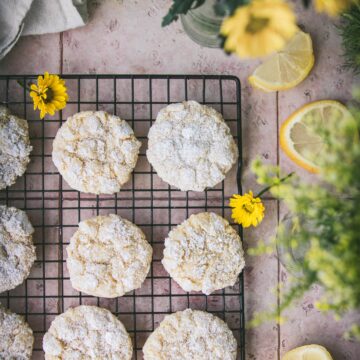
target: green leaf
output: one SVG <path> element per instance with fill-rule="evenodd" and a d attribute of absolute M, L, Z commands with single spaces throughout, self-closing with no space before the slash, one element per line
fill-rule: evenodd
<path fill-rule="evenodd" d="M 307 8 L 310 6 L 311 0 L 301 0 L 303 1 L 303 5 Z"/>
<path fill-rule="evenodd" d="M 177 20 L 178 19 L 178 15 L 182 14 L 186 14 L 189 10 L 194 9 L 204 4 L 205 0 L 173 0 L 173 3 L 166 16 L 163 18 L 162 25 L 164 27 Z"/>
<path fill-rule="evenodd" d="M 217 2 L 214 7 L 216 14 L 220 16 L 229 16 L 233 14 L 237 8 L 241 6 L 246 5 L 251 1 L 249 0 L 217 0 Z"/>
<path fill-rule="evenodd" d="M 360 11 L 360 4 L 354 6 L 342 15 L 342 21 L 338 27 L 342 40 L 343 54 L 345 61 L 344 67 L 353 70 L 354 73 L 360 73 Z"/>
<path fill-rule="evenodd" d="M 345 118 L 339 123 L 336 116 L 327 118 L 329 126 L 325 128 L 320 124 L 313 130 L 323 139 L 324 145 L 321 160 L 321 169 L 316 182 L 307 182 L 302 178 L 293 176 L 270 190 L 273 195 L 284 203 L 284 207 L 289 209 L 293 219 L 297 219 L 297 225 L 290 233 L 285 225 L 277 229 L 276 243 L 282 250 L 282 259 L 291 259 L 293 244 L 304 250 L 299 261 L 293 265 L 301 266 L 302 272 L 301 278 L 294 276 L 290 279 L 290 287 L 284 293 L 280 308 L 281 312 L 300 297 L 314 284 L 321 285 L 323 296 L 317 306 L 322 311 L 332 311 L 336 318 L 350 311 L 360 309 L 360 173 L 360 106 L 355 102 L 351 109 L 352 117 Z M 272 186 L 280 181 L 280 168 L 264 165 L 258 160 L 252 164 L 252 170 L 257 176 L 260 185 Z M 265 253 L 267 249 L 262 241 L 256 248 L 251 248 L 251 253 L 257 255 Z M 354 327 L 354 333 L 360 337 L 360 328 Z M 280 315 L 273 311 L 270 315 L 275 319 Z"/>

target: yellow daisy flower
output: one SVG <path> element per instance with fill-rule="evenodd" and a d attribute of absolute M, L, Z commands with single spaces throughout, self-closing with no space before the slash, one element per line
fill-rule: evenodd
<path fill-rule="evenodd" d="M 54 115 L 56 111 L 63 109 L 66 105 L 68 98 L 67 89 L 65 85 L 65 81 L 57 75 L 52 75 L 47 72 L 45 72 L 44 76 L 38 76 L 37 80 L 37 84 L 31 84 L 30 89 L 30 95 L 34 103 L 34 110 L 39 109 L 40 111 L 40 118 L 43 119 L 46 114 Z"/>
<path fill-rule="evenodd" d="M 289 4 L 282 0 L 253 0 L 247 5 L 242 6 L 237 9 L 233 15 L 225 19 L 222 25 L 220 32 L 225 38 L 224 49 L 228 52 L 235 52 L 239 57 L 244 58 L 248 57 L 253 58 L 267 55 L 275 51 L 281 50 L 290 38 L 299 30 L 296 24 L 296 18 L 294 13 Z"/>
<path fill-rule="evenodd" d="M 254 198 L 252 190 L 247 193 L 243 195 L 234 194 L 230 199 L 229 205 L 232 209 L 232 217 L 235 222 L 243 226 L 244 228 L 252 226 L 256 226 L 263 220 L 264 216 L 265 207 L 259 197 Z"/>
<path fill-rule="evenodd" d="M 315 0 L 315 9 L 319 12 L 325 12 L 331 16 L 336 16 L 340 14 L 346 10 L 350 7 L 352 3 L 356 3 L 355 2 L 354 0 Z"/>

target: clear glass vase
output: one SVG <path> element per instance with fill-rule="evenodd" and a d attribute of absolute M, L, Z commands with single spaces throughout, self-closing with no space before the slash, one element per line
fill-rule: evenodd
<path fill-rule="evenodd" d="M 291 214 L 287 214 L 282 220 L 282 223 L 284 227 L 285 235 L 282 242 L 278 241 L 276 242 L 278 257 L 280 261 L 287 271 L 295 277 L 300 278 L 303 276 L 303 272 L 302 267 L 304 259 L 306 253 L 309 248 L 309 244 L 301 244 L 294 248 L 291 244 L 292 235 L 296 232 L 296 227 L 294 227 L 293 218 Z M 308 228 L 310 227 L 309 222 L 301 218 L 301 223 L 297 225 Z"/>
<path fill-rule="evenodd" d="M 197 8 L 192 10 L 188 11 L 186 15 L 181 15 L 181 20 L 184 30 L 191 39 L 200 45 L 205 47 L 216 48 L 220 47 L 221 41 L 219 37 L 220 28 L 224 17 L 217 15 L 214 10 L 214 6 L 217 0 L 206 0 L 204 4 Z"/>

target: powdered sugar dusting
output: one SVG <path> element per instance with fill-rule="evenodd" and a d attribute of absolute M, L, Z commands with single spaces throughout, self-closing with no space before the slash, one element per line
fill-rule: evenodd
<path fill-rule="evenodd" d="M 131 128 L 126 121 L 102 111 L 84 111 L 69 117 L 58 131 L 53 143 L 53 151 L 52 155 L 54 163 L 62 175 L 71 187 L 79 191 L 97 194 L 112 194 L 118 192 L 123 184 L 127 182 L 136 164 L 141 143 L 136 138 Z"/>
<path fill-rule="evenodd" d="M 152 255 L 152 250 L 143 233 L 137 226 L 115 214 L 104 216 L 98 216 L 84 221 L 79 224 L 79 228 L 70 240 L 70 244 L 67 248 L 68 257 L 67 264 L 72 285 L 77 290 L 96 296 L 110 298 L 120 296 L 129 291 L 139 288 L 145 279 L 150 267 Z"/>
<path fill-rule="evenodd" d="M 122 323 L 109 311 L 99 307 L 82 305 L 77 307 L 68 309 L 66 312 L 56 317 L 43 339 L 43 348 L 45 352 L 45 359 L 49 360 L 62 359 L 89 359 L 94 360 L 102 359 L 125 360 L 130 360 L 132 355 L 132 345 L 130 337 L 127 332 Z"/>
<path fill-rule="evenodd" d="M 14 288 L 23 282 L 29 275 L 31 267 L 36 259 L 35 246 L 33 245 L 32 236 L 34 230 L 25 212 L 13 207 L 8 207 L 0 205 L 0 293 Z"/>
<path fill-rule="evenodd" d="M 184 190 L 202 191 L 207 187 L 213 187 L 224 179 L 226 174 L 236 162 L 238 157 L 238 150 L 229 128 L 220 113 L 211 108 L 200 104 L 194 101 L 189 101 L 170 105 L 160 111 L 155 122 L 149 132 L 149 146 L 147 152 L 148 159 L 162 179 L 171 185 Z"/>
<path fill-rule="evenodd" d="M 31 144 L 30 146 L 28 125 L 27 121 L 19 118 L 11 114 L 7 108 L 0 106 L 0 189 L 3 189 L 15 183 L 17 177 L 22 176 L 25 171 L 27 166 L 30 161 L 30 152 L 33 150 Z"/>
<path fill-rule="evenodd" d="M 201 291 L 207 295 L 219 289 L 234 285 L 237 280 L 238 276 L 245 264 L 243 251 L 240 237 L 237 233 L 230 225 L 228 221 L 214 213 L 204 212 L 205 213 L 194 214 L 170 232 L 168 236 L 165 240 L 164 256 L 162 262 L 165 268 L 173 279 L 186 291 Z"/>
<path fill-rule="evenodd" d="M 209 313 L 196 310 L 186 309 L 186 310 L 167 315 L 160 325 L 150 336 L 146 342 L 143 349 L 145 360 L 157 360 L 161 359 L 172 360 L 184 359 L 185 360 L 235 360 L 237 352 L 237 343 L 231 331 L 223 320 Z"/>
<path fill-rule="evenodd" d="M 13 359 L 26 360 L 31 359 L 32 351 L 34 340 L 33 332 L 29 326 L 24 320 L 23 317 L 3 308 L 0 303 L 0 359 Z"/>

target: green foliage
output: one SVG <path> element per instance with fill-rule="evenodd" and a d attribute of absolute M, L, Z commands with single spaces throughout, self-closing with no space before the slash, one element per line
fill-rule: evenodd
<path fill-rule="evenodd" d="M 173 0 L 173 3 L 167 14 L 163 19 L 162 24 L 163 27 L 168 25 L 174 21 L 178 20 L 178 15 L 182 14 L 186 14 L 189 10 L 196 8 L 202 5 L 205 1 L 206 0 Z"/>
<path fill-rule="evenodd" d="M 173 0 L 173 3 L 166 16 L 163 18 L 162 25 L 164 27 L 177 20 L 180 14 L 186 14 L 189 10 L 194 9 L 202 5 L 206 0 Z M 244 5 L 250 2 L 252 0 L 217 0 L 216 5 L 215 3 L 214 9 L 217 14 L 221 16 L 226 16 L 230 15 L 235 11 L 238 6 Z"/>
<path fill-rule="evenodd" d="M 355 5 L 350 9 L 342 15 L 342 20 L 339 26 L 339 30 L 342 40 L 342 44 L 344 49 L 345 67 L 351 69 L 356 73 L 360 73 L 360 9 L 360 3 Z"/>
<path fill-rule="evenodd" d="M 168 25 L 177 20 L 180 14 L 186 14 L 189 10 L 194 9 L 202 5 L 206 0 L 173 0 L 173 4 L 164 18 L 163 17 L 162 26 L 164 27 Z M 220 16 L 229 16 L 233 14 L 238 7 L 248 4 L 252 1 L 250 0 L 217 0 L 214 6 L 215 13 Z M 308 8 L 312 0 L 302 0 L 304 6 Z"/>
<path fill-rule="evenodd" d="M 329 118 L 326 125 L 320 126 L 313 124 L 314 131 L 322 137 L 325 144 L 323 154 L 328 154 L 323 159 L 319 160 L 321 165 L 320 183 L 307 183 L 297 176 L 291 177 L 280 183 L 280 172 L 278 168 L 265 166 L 258 161 L 253 162 L 253 170 L 257 176 L 260 184 L 267 186 L 273 186 L 270 191 L 276 197 L 282 200 L 291 211 L 293 227 L 292 232 L 286 231 L 281 226 L 278 232 L 276 241 L 290 251 L 289 244 L 293 247 L 305 247 L 304 257 L 301 266 L 303 276 L 291 278 L 291 289 L 284 296 L 281 302 L 280 312 L 298 298 L 316 282 L 324 288 L 324 295 L 316 305 L 318 309 L 326 311 L 331 310 L 339 317 L 346 312 L 355 309 L 360 309 L 360 142 L 359 138 L 360 128 L 360 106 L 352 109 L 353 117 L 341 121 Z M 252 252 L 256 254 L 268 252 L 268 248 L 262 244 L 258 250 Z M 353 334 L 360 337 L 360 327 L 355 325 L 351 330 Z M 272 318 L 281 318 L 277 310 L 272 313 Z M 259 323 L 259 319 L 254 319 L 253 325 Z"/>
<path fill-rule="evenodd" d="M 214 8 L 216 13 L 220 16 L 228 16 L 234 13 L 236 9 L 240 6 L 242 6 L 247 4 L 252 0 L 218 0 L 216 3 Z"/>

